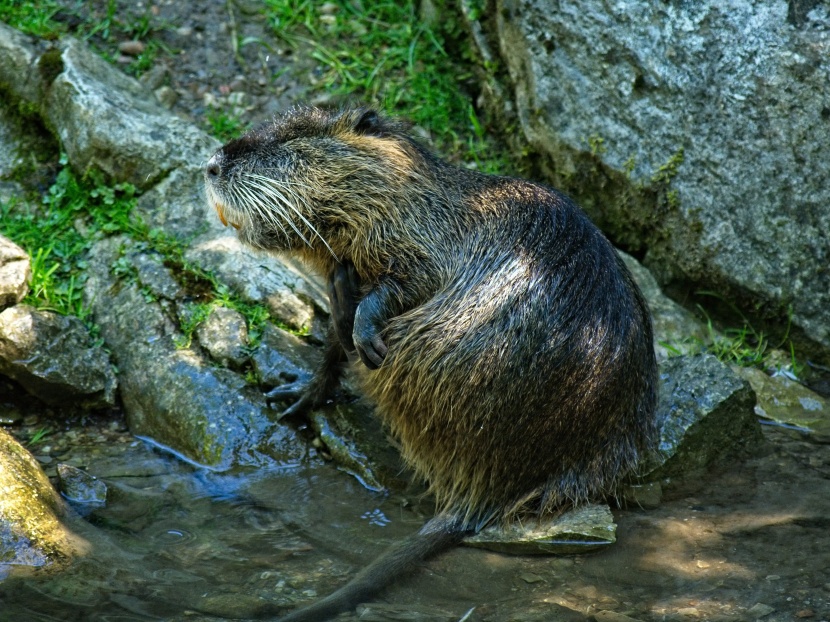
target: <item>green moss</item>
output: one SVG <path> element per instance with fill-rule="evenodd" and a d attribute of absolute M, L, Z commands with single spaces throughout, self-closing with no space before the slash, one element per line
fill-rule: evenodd
<path fill-rule="evenodd" d="M 51 84 L 59 74 L 64 71 L 64 66 L 61 49 L 51 48 L 41 55 L 38 60 L 38 71 L 46 84 Z"/>

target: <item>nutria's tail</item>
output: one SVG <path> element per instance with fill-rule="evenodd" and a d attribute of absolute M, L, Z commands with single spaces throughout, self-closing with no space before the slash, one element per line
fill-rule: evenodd
<path fill-rule="evenodd" d="M 411 569 L 413 565 L 458 543 L 468 530 L 464 521 L 454 516 L 441 514 L 428 521 L 418 533 L 395 545 L 368 566 L 362 570 L 347 584 L 327 597 L 309 606 L 279 618 L 277 622 L 321 622 L 329 619 L 342 612 L 354 609 L 359 603 L 364 602 L 403 573 Z"/>

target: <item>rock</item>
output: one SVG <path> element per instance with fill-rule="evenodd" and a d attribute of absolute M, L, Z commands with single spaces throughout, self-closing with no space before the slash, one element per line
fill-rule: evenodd
<path fill-rule="evenodd" d="M 807 439 L 820 443 L 830 443 L 830 401 L 783 375 L 770 376 L 762 371 L 754 368 L 736 368 L 735 372 L 750 383 L 757 396 L 756 414 L 768 422 L 792 428 L 805 434 Z"/>
<path fill-rule="evenodd" d="M 161 107 L 139 82 L 123 74 L 94 53 L 84 43 L 68 38 L 61 42 L 60 50 L 51 51 L 50 59 L 58 72 L 49 85 L 43 105 L 44 117 L 57 134 L 73 168 L 81 173 L 92 167 L 100 168 L 114 180 L 128 182 L 139 188 L 148 188 L 173 169 L 184 166 L 198 166 L 217 148 L 218 142 Z"/>
<path fill-rule="evenodd" d="M 729 367 L 710 355 L 673 357 L 660 365 L 660 396 L 657 416 L 660 422 L 660 439 L 658 451 L 646 460 L 641 469 L 641 479 L 648 482 L 660 481 L 664 491 L 699 482 L 710 466 L 730 460 L 752 451 L 763 440 L 754 411 L 755 395 L 749 383 L 734 374 Z"/>
<path fill-rule="evenodd" d="M 31 278 L 31 266 L 28 254 L 22 249 L 4 236 L 0 235 L 0 309 L 19 303 L 25 297 L 29 290 L 29 282 Z"/>
<path fill-rule="evenodd" d="M 323 311 L 327 306 L 320 287 L 301 266 L 287 261 L 282 262 L 243 246 L 235 236 L 224 234 L 220 236 L 205 236 L 194 241 L 193 246 L 185 253 L 185 258 L 197 265 L 206 267 L 225 283 L 247 300 L 260 301 L 268 307 L 272 314 L 293 328 L 307 330 L 321 339 L 325 333 L 323 327 L 325 315 Z"/>
<path fill-rule="evenodd" d="M 830 170 L 830 109 L 826 97 L 830 84 L 830 12 L 823 3 L 810 3 L 802 13 L 793 9 L 798 3 L 737 1 L 726 12 L 718 2 L 660 4 L 642 0 L 611 2 L 596 0 L 552 8 L 543 0 L 498 0 L 470 30 L 483 29 L 487 36 L 473 36 L 489 68 L 505 67 L 511 84 L 501 89 L 492 72 L 485 87 L 503 115 L 513 116 L 553 183 L 574 194 L 596 222 L 620 245 L 645 252 L 645 262 L 661 283 L 682 292 L 706 287 L 760 320 L 769 320 L 784 334 L 791 304 L 793 325 L 807 350 L 830 360 L 830 209 Z"/>
<path fill-rule="evenodd" d="M 245 318 L 237 311 L 223 307 L 214 307 L 205 321 L 197 327 L 196 332 L 199 342 L 216 362 L 225 367 L 241 368 L 248 359 L 246 348 L 248 344 L 248 333 Z"/>
<path fill-rule="evenodd" d="M 604 504 L 588 504 L 570 510 L 561 515 L 538 524 L 524 522 L 520 525 L 514 523 L 505 528 L 494 526 L 486 528 L 474 536 L 463 539 L 463 545 L 517 555 L 550 554 L 568 555 L 584 553 L 604 548 L 616 542 L 616 526 L 609 507 Z"/>
<path fill-rule="evenodd" d="M 107 487 L 104 482 L 76 467 L 66 464 L 57 464 L 58 489 L 64 497 L 76 506 L 100 507 L 106 504 L 107 496 Z"/>
<path fill-rule="evenodd" d="M 79 319 L 47 311 L 39 311 L 27 305 L 19 305 L 0 312 L 0 372 L 14 379 L 27 391 L 48 404 L 58 406 L 73 404 L 89 408 L 102 408 L 114 405 L 117 382 L 106 352 L 99 346 L 90 346 L 90 333 Z"/>
<path fill-rule="evenodd" d="M 0 56 L 3 60 L 0 64 L 0 84 L 9 88 L 16 97 L 29 106 L 38 106 L 43 90 L 41 72 L 37 65 L 39 55 L 37 47 L 30 38 L 0 21 Z"/>
<path fill-rule="evenodd" d="M 317 367 L 321 358 L 319 351 L 296 336 L 272 325 L 268 324 L 264 328 L 260 344 L 251 357 L 252 363 L 263 388 L 269 389 L 298 380 L 309 378 Z"/>
<path fill-rule="evenodd" d="M 275 461 L 296 462 L 306 453 L 305 445 L 290 428 L 274 423 L 270 418 L 271 412 L 259 390 L 248 386 L 241 376 L 226 369 L 217 368 L 192 348 L 178 349 L 175 342 L 182 337 L 175 316 L 168 313 L 170 301 L 148 301 L 142 291 L 144 284 L 137 280 L 121 279 L 112 274 L 111 267 L 118 258 L 131 264 L 142 252 L 126 238 L 110 238 L 97 243 L 91 251 L 88 281 L 85 294 L 119 369 L 122 399 L 130 431 L 137 436 L 146 437 L 192 461 L 219 469 L 226 469 L 236 464 L 263 464 Z"/>
<path fill-rule="evenodd" d="M 632 508 L 653 509 L 659 507 L 662 499 L 662 487 L 660 482 L 650 482 L 642 484 L 624 484 L 621 489 L 621 493 L 622 499 L 627 507 Z"/>
<path fill-rule="evenodd" d="M 63 525 L 62 521 L 70 512 L 53 488 L 37 462 L 12 436 L 0 427 L 0 581 L 9 575 L 35 568 L 61 568 L 74 558 L 87 552 L 88 543 Z"/>
<path fill-rule="evenodd" d="M 118 51 L 129 56 L 139 56 L 146 50 L 146 45 L 141 41 L 134 40 L 120 42 L 118 45 Z"/>
<path fill-rule="evenodd" d="M 688 354 L 699 348 L 699 343 L 703 343 L 708 337 L 706 326 L 690 312 L 663 294 L 652 273 L 635 259 L 622 251 L 618 251 L 641 290 L 647 302 L 653 318 L 654 339 L 658 362 L 676 354 Z"/>
<path fill-rule="evenodd" d="M 172 88 L 166 85 L 158 88 L 154 92 L 156 99 L 163 108 L 170 110 L 175 105 L 179 98 L 178 93 Z"/>

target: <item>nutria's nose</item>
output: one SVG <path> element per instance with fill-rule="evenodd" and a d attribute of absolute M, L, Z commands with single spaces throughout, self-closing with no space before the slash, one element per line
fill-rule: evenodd
<path fill-rule="evenodd" d="M 207 175 L 211 177 L 217 177 L 221 174 L 221 170 L 220 159 L 219 154 L 214 154 L 208 162 L 206 168 Z"/>

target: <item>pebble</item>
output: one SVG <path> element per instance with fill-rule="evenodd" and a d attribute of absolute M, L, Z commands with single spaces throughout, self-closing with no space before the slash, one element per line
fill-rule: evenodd
<path fill-rule="evenodd" d="M 776 610 L 774 608 L 762 603 L 756 603 L 746 612 L 751 616 L 758 618 L 763 617 L 771 613 Z"/>
<path fill-rule="evenodd" d="M 143 42 L 136 40 L 132 40 L 130 41 L 124 41 L 118 44 L 118 50 L 123 54 L 131 56 L 139 56 L 146 50 L 146 46 Z"/>
<path fill-rule="evenodd" d="M 163 86 L 153 91 L 157 100 L 164 108 L 168 109 L 172 108 L 178 100 L 178 94 L 175 90 L 168 86 Z"/>
<path fill-rule="evenodd" d="M 811 609 L 803 609 L 795 613 L 797 618 L 803 619 L 815 617 L 815 612 Z"/>
<path fill-rule="evenodd" d="M 529 584 L 533 584 L 538 583 L 545 580 L 540 576 L 532 573 L 525 573 L 519 576 L 524 581 Z"/>

